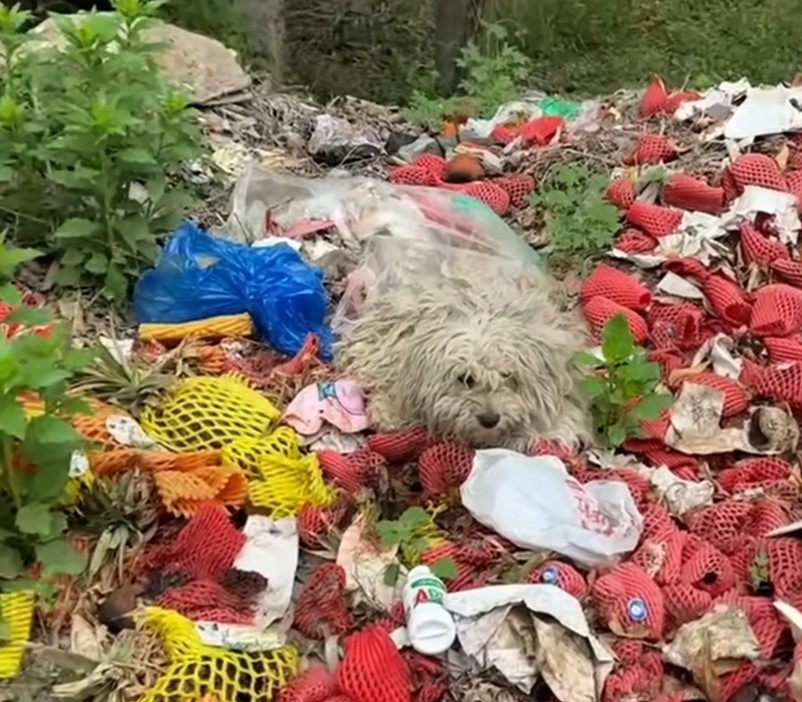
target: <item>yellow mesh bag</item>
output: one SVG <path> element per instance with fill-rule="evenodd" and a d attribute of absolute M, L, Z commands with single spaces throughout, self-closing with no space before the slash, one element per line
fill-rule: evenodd
<path fill-rule="evenodd" d="M 34 594 L 30 592 L 15 592 L 0 595 L 0 610 L 2 617 L 8 628 L 8 641 L 0 646 L 0 679 L 11 679 L 17 676 L 20 669 L 26 642 L 29 638 L 34 608 Z"/>
<path fill-rule="evenodd" d="M 196 377 L 187 379 L 176 384 L 158 406 L 144 410 L 140 422 L 145 432 L 164 447 L 172 451 L 219 450 L 237 438 L 255 438 L 267 436 L 278 422 L 281 415 L 280 411 L 262 395 L 253 389 L 240 376 L 229 375 L 221 377 Z"/>
<path fill-rule="evenodd" d="M 299 439 L 297 433 L 289 427 L 280 427 L 266 438 L 238 438 L 222 449 L 221 456 L 223 464 L 241 468 L 250 478 L 262 478 L 260 471 L 260 466 L 263 459 L 272 456 L 282 457 L 289 460 L 298 460 L 301 456 L 299 445 Z"/>
<path fill-rule="evenodd" d="M 263 457 L 259 465 L 260 480 L 251 480 L 248 493 L 250 502 L 255 506 L 268 509 L 276 520 L 297 515 L 303 505 L 309 503 L 318 507 L 329 507 L 335 500 L 337 492 L 324 483 L 317 458 L 313 453 L 296 459 L 273 455 Z"/>
<path fill-rule="evenodd" d="M 218 316 L 190 322 L 171 324 L 141 324 L 138 328 L 138 335 L 140 339 L 147 341 L 157 341 L 161 343 L 179 342 L 188 337 L 203 339 L 241 338 L 250 336 L 253 332 L 253 323 L 249 313 Z"/>
<path fill-rule="evenodd" d="M 154 607 L 145 609 L 143 622 L 161 638 L 168 660 L 167 667 L 151 688 L 140 698 L 139 702 L 195 702 L 207 695 L 212 695 L 222 702 L 238 702 L 243 699 L 252 702 L 271 702 L 277 694 L 298 671 L 298 652 L 294 647 L 288 646 L 261 652 L 239 652 L 208 646 L 202 642 L 192 622 L 176 612 Z"/>

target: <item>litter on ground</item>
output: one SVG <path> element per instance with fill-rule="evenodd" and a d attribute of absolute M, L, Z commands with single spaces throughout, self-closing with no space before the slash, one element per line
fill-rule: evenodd
<path fill-rule="evenodd" d="M 231 89 L 199 84 L 196 97 L 215 162 L 230 186 L 228 213 L 181 222 L 132 292 L 135 323 L 106 338 L 76 340 L 102 349 L 71 391 L 88 402 L 88 412 L 68 415 L 83 447 L 71 456 L 68 485 L 60 498 L 69 540 L 87 556 L 82 572 L 60 576 L 48 596 L 32 584 L 42 575 L 31 562 L 19 589 L 0 587 L 0 675 L 15 700 L 37 666 L 48 668 L 47 699 L 167 702 L 476 702 L 493 699 L 571 702 L 640 702 L 802 700 L 802 492 L 798 420 L 802 405 L 802 126 L 801 89 L 730 81 L 700 92 L 669 89 L 658 79 L 642 90 L 575 104 L 535 93 L 500 107 L 491 119 L 468 119 L 449 136 L 418 131 L 381 107 L 346 101 L 327 110 L 283 93 L 266 93 L 234 70 Z M 564 166 L 587 168 L 590 161 L 605 174 L 604 203 L 615 210 L 606 251 L 585 261 L 581 279 L 554 262 L 553 221 L 537 200 Z M 4 339 L 51 334 L 50 328 L 14 321 L 12 308 L 3 311 Z M 50 412 L 52 397 L 11 393 L 29 421 Z M 109 367 L 125 377 L 124 392 L 110 390 Z M 45 302 L 30 292 L 18 306 L 37 309 Z M 245 124 L 248 99 L 262 122 Z M 202 163 L 185 177 L 206 183 Z M 14 470 L 25 474 L 27 457 L 18 455 Z M 222 89 L 237 98 L 215 106 Z M 18 420 L 0 409 L 0 423 Z"/>

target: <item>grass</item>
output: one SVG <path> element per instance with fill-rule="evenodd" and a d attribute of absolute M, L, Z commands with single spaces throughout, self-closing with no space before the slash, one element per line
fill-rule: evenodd
<path fill-rule="evenodd" d="M 802 24 L 793 25 L 786 20 L 802 11 L 802 0 L 711 0 L 701 3 L 690 0 L 552 0 L 491 0 L 489 11 L 491 19 L 525 31 L 525 50 L 535 63 L 535 82 L 539 88 L 553 92 L 604 93 L 627 85 L 641 85 L 652 76 L 659 75 L 672 85 L 679 86 L 687 82 L 708 86 L 716 80 L 736 79 L 744 75 L 754 82 L 774 83 L 791 79 L 800 68 L 798 47 L 802 41 Z"/>
<path fill-rule="evenodd" d="M 486 0 L 486 19 L 505 25 L 513 33 L 523 31 L 522 45 L 533 62 L 532 85 L 547 92 L 592 95 L 630 86 L 641 86 L 651 77 L 658 74 L 674 87 L 685 84 L 707 86 L 720 79 L 736 79 L 744 75 L 754 82 L 774 83 L 792 79 L 800 68 L 798 48 L 802 43 L 802 24 L 788 20 L 802 13 L 802 0 L 524 0 Z M 348 93 L 387 103 L 405 103 L 433 64 L 433 0 L 416 3 L 398 0 L 286 0 L 286 51 L 291 75 L 323 98 Z M 169 18 L 185 27 L 214 35 L 238 50 L 250 43 L 242 40 L 248 24 L 234 14 L 229 0 L 169 0 L 166 7 Z M 260 58 L 245 51 L 245 60 L 252 63 Z"/>

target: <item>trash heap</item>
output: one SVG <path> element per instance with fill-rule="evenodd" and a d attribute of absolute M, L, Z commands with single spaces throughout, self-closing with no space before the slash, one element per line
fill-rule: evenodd
<path fill-rule="evenodd" d="M 590 272 L 577 292 L 593 347 L 609 319 L 624 315 L 632 335 L 662 371 L 662 386 L 676 397 L 673 405 L 615 453 L 538 443 L 527 455 L 506 451 L 476 451 L 417 430 L 373 434 L 361 390 L 332 366 L 331 297 L 349 301 L 349 284 L 332 291 L 333 256 L 357 252 L 364 239 L 359 223 L 382 213 L 364 207 L 369 198 L 408 197 L 441 222 L 445 211 L 431 187 L 452 205 L 448 222 L 477 246 L 477 231 L 491 227 L 499 242 L 511 231 L 496 217 L 524 207 L 537 179 L 527 172 L 527 153 L 540 157 L 620 119 L 621 111 L 601 102 L 570 116 L 540 114 L 515 125 L 505 117 L 474 126 L 518 158 L 517 173 L 494 166 L 493 150 L 469 146 L 450 159 L 423 150 L 389 172 L 390 186 L 341 179 L 333 186 L 247 173 L 234 195 L 236 224 L 223 239 L 184 223 L 169 242 L 158 265 L 138 281 L 134 304 L 139 325 L 133 350 L 108 347 L 114 356 L 175 369 L 166 388 L 128 412 L 87 385 L 93 413 L 72 420 L 89 445 L 71 480 L 71 504 L 85 511 L 88 494 L 128 477 L 146 486 L 156 525 L 151 538 L 122 560 L 96 611 L 77 615 L 75 580 L 55 609 L 73 613 L 71 636 L 91 618 L 119 637 L 135 629 L 160 641 L 158 671 L 138 697 L 143 702 L 413 702 L 502 698 L 605 702 L 756 699 L 763 692 L 781 700 L 802 699 L 802 615 L 802 542 L 795 535 L 802 519 L 796 411 L 802 409 L 802 269 L 798 243 L 802 169 L 802 114 L 790 104 L 795 91 L 724 84 L 703 94 L 668 90 L 656 80 L 640 98 L 638 119 L 606 192 L 624 222 L 609 257 Z M 34 595 L 25 592 L 0 595 L 8 637 L 0 647 L 0 676 L 17 676 L 32 626 Z M 55 687 L 59 695 L 95 693 L 121 672 L 100 652 L 85 679 Z M 716 175 L 694 166 L 693 154 L 723 141 L 731 151 Z M 259 176 L 274 184 L 271 198 L 249 192 Z"/>

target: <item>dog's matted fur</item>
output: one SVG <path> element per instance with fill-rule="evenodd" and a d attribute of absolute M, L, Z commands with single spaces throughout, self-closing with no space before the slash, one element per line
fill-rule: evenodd
<path fill-rule="evenodd" d="M 504 447 L 523 451 L 535 441 L 548 438 L 573 447 L 589 438 L 587 415 L 577 387 L 571 358 L 583 346 L 584 327 L 576 314 L 562 310 L 552 297 L 554 282 L 543 274 L 525 289 L 511 280 L 498 279 L 492 282 L 442 276 L 428 285 L 400 285 L 372 299 L 357 318 L 344 323 L 336 350 L 338 367 L 359 383 L 368 396 L 371 416 L 377 428 L 385 431 L 423 425 L 437 435 L 477 447 Z"/>

